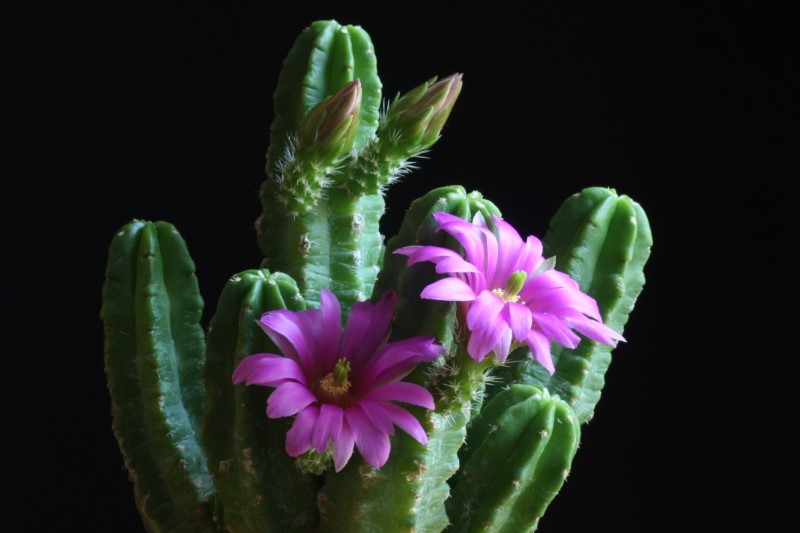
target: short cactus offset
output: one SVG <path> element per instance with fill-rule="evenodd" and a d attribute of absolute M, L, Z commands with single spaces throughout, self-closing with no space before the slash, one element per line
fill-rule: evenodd
<path fill-rule="evenodd" d="M 116 434 L 134 485 L 137 505 L 148 531 L 532 531 L 564 481 L 579 442 L 580 424 L 591 418 L 615 344 L 645 280 L 642 273 L 652 242 L 645 212 L 635 202 L 608 189 L 589 188 L 569 199 L 554 216 L 543 246 L 534 236 L 522 240 L 493 203 L 456 185 L 434 189 L 411 204 L 398 234 L 384 245 L 379 225 L 388 186 L 413 168 L 412 159 L 435 144 L 462 88 L 461 74 L 431 80 L 394 99 L 381 114 L 381 87 L 372 41 L 362 28 L 319 20 L 302 33 L 288 55 L 278 84 L 257 235 L 268 270 L 250 270 L 233 276 L 223 290 L 205 339 L 199 322 L 203 304 L 185 244 L 170 224 L 134 221 L 122 228 L 111 243 L 101 314 L 106 332 L 105 359 Z"/>

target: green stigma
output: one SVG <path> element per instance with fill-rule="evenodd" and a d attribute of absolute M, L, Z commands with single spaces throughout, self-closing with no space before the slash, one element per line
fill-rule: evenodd
<path fill-rule="evenodd" d="M 320 386 L 321 390 L 328 394 L 332 399 L 337 400 L 348 391 L 351 385 L 348 379 L 348 376 L 351 368 L 349 360 L 342 358 L 337 362 L 333 371 L 325 376 L 320 382 Z"/>
<path fill-rule="evenodd" d="M 526 272 L 522 271 L 515 271 L 509 278 L 504 288 L 502 289 L 494 289 L 492 292 L 500 297 L 507 302 L 517 302 L 520 298 L 518 294 L 524 285 L 527 278 Z"/>

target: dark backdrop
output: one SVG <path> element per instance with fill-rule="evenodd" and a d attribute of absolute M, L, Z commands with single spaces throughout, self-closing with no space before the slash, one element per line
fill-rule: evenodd
<path fill-rule="evenodd" d="M 696 390 L 689 346 L 697 305 L 688 295 L 705 276 L 692 271 L 697 251 L 711 238 L 702 230 L 715 197 L 708 195 L 726 175 L 752 163 L 747 151 L 733 148 L 770 132 L 761 123 L 781 113 L 791 100 L 786 76 L 791 65 L 767 9 L 738 1 L 719 7 L 646 11 L 620 3 L 581 10 L 548 5 L 514 10 L 492 2 L 479 9 L 448 7 L 449 15 L 430 15 L 430 5 L 418 3 L 359 9 L 309 6 L 294 1 L 279 14 L 263 9 L 185 6 L 168 10 L 110 12 L 106 7 L 67 12 L 26 4 L 13 9 L 3 34 L 3 218 L 5 285 L 15 317 L 5 324 L 4 416 L 13 472 L 22 473 L 15 492 L 37 510 L 27 518 L 55 530 L 139 531 L 132 493 L 112 432 L 102 364 L 102 327 L 98 317 L 106 247 L 115 230 L 133 217 L 175 222 L 190 245 L 209 315 L 229 274 L 259 265 L 260 256 L 252 230 L 272 114 L 271 95 L 284 57 L 299 31 L 314 19 L 329 18 L 366 27 L 374 42 L 386 96 L 405 91 L 434 75 L 464 72 L 464 90 L 443 136 L 416 173 L 391 188 L 384 232 L 395 233 L 408 202 L 435 186 L 458 182 L 491 198 L 522 233 L 542 235 L 561 200 L 588 185 L 610 186 L 638 200 L 649 213 L 656 244 L 646 271 L 648 283 L 625 333 L 628 343 L 618 348 L 595 419 L 586 427 L 572 474 L 542 523 L 541 531 L 678 531 L 692 506 L 688 495 L 705 483 L 682 473 L 688 444 L 703 440 L 686 430 L 687 396 Z M 782 138 L 773 137 L 773 149 L 780 150 Z M 756 184 L 753 195 L 767 194 Z"/>

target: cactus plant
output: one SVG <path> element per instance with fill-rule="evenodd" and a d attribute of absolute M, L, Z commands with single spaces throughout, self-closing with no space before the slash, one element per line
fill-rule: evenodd
<path fill-rule="evenodd" d="M 204 339 L 200 320 L 202 309 L 193 263 L 177 230 L 166 222 L 133 221 L 118 232 L 111 243 L 101 315 L 106 332 L 105 361 L 116 435 L 132 480 L 138 508 L 148 531 L 533 531 L 563 483 L 579 442 L 580 425 L 591 418 L 612 353 L 644 282 L 643 271 L 652 241 L 646 216 L 639 204 L 606 188 L 588 188 L 569 199 L 554 216 L 543 244 L 533 236 L 523 240 L 492 202 L 455 184 L 434 189 L 412 203 L 398 233 L 384 244 L 379 228 L 388 186 L 413 168 L 413 159 L 436 143 L 462 89 L 461 74 L 430 80 L 393 99 L 382 111 L 376 56 L 369 35 L 359 27 L 318 20 L 302 33 L 287 56 L 278 84 L 256 237 L 267 267 L 235 274 L 225 285 Z"/>

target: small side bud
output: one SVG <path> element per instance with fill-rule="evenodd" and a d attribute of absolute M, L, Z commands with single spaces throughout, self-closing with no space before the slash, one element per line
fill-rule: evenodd
<path fill-rule="evenodd" d="M 328 97 L 313 108 L 304 118 L 299 129 L 296 149 L 299 156 L 316 160 L 322 163 L 330 164 L 349 152 L 352 148 L 358 128 L 362 93 L 360 81 L 356 79 L 342 87 L 338 92 Z"/>
<path fill-rule="evenodd" d="M 389 108 L 381 131 L 395 136 L 399 144 L 407 148 L 409 152 L 424 150 L 430 147 L 439 139 L 441 131 L 460 93 L 462 86 L 462 74 L 456 73 L 437 82 L 435 77 L 402 96 L 398 96 Z"/>

